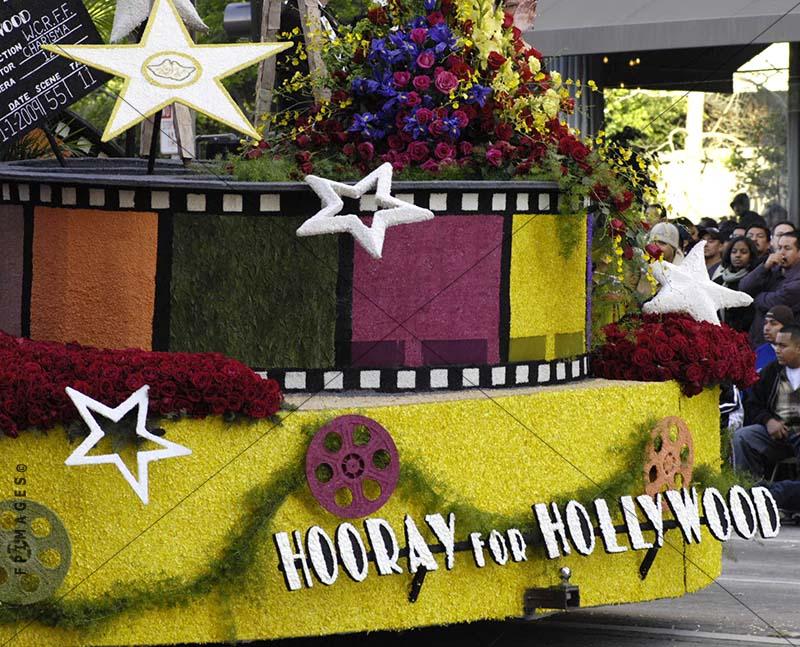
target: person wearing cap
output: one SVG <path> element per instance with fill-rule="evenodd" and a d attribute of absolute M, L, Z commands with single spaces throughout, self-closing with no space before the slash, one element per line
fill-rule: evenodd
<path fill-rule="evenodd" d="M 704 252 L 705 262 L 709 277 L 713 282 L 722 272 L 721 264 L 724 239 L 717 227 L 707 227 L 698 229 L 699 240 L 706 241 Z"/>
<path fill-rule="evenodd" d="M 677 265 L 683 261 L 684 256 L 681 250 L 679 230 L 675 225 L 665 222 L 659 222 L 652 227 L 648 236 L 648 243 L 655 243 L 662 251 L 662 259 Z"/>
<path fill-rule="evenodd" d="M 778 251 L 769 255 L 766 260 L 741 279 L 739 286 L 740 290 L 754 297 L 755 315 L 750 330 L 751 346 L 755 349 L 764 342 L 763 334 L 764 316 L 773 306 L 781 304 L 790 306 L 796 318 L 800 310 L 800 233 L 795 231 L 784 234 L 778 241 Z"/>
<path fill-rule="evenodd" d="M 776 360 L 775 343 L 777 334 L 786 326 L 794 324 L 794 316 L 792 310 L 788 306 L 782 305 L 774 306 L 765 314 L 763 328 L 763 336 L 766 341 L 755 350 L 756 358 L 756 369 L 759 373 L 768 365 Z"/>
<path fill-rule="evenodd" d="M 745 404 L 745 420 L 748 424 L 734 432 L 732 444 L 734 469 L 750 472 L 757 479 L 765 478 L 767 466 L 800 454 L 800 326 L 787 324 L 776 336 L 776 352 L 777 360 L 764 368 L 757 383 L 749 390 Z"/>

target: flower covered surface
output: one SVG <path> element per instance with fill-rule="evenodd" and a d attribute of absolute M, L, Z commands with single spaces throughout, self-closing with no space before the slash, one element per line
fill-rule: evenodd
<path fill-rule="evenodd" d="M 282 396 L 278 383 L 273 380 L 264 380 L 243 364 L 216 353 L 171 353 L 143 351 L 134 349 L 110 350 L 71 344 L 26 340 L 0 332 L 0 432 L 15 438 L 20 431 L 34 427 L 45 429 L 78 421 L 78 412 L 64 392 L 67 386 L 111 406 L 118 404 L 143 385 L 150 385 L 149 409 L 152 415 L 161 416 L 172 414 L 201 417 L 213 414 L 237 414 L 254 419 L 270 417 L 280 409 Z"/>
<path fill-rule="evenodd" d="M 611 379 L 654 381 L 678 380 L 687 396 L 699 394 L 706 386 L 731 382 L 744 389 L 759 379 L 755 369 L 755 358 L 749 346 L 746 334 L 738 332 L 725 325 L 717 325 L 706 322 L 699 322 L 685 315 L 654 315 L 631 316 L 603 328 L 604 341 L 595 352 L 592 365 L 595 376 Z"/>

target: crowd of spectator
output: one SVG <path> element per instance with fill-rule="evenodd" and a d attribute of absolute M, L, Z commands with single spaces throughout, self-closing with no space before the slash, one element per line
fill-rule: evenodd
<path fill-rule="evenodd" d="M 800 476 L 797 465 L 800 460 L 800 233 L 788 217 L 786 210 L 777 205 L 770 205 L 762 216 L 751 210 L 748 195 L 737 194 L 731 203 L 732 215 L 720 219 L 704 218 L 696 225 L 684 218 L 668 221 L 663 209 L 656 205 L 661 220 L 651 228 L 648 242 L 658 245 L 664 260 L 679 265 L 693 245 L 705 240 L 704 257 L 710 279 L 733 290 L 743 291 L 754 298 L 750 306 L 720 310 L 720 320 L 738 331 L 747 333 L 760 376 L 759 382 L 743 394 L 730 390 L 724 422 L 732 432 L 732 461 L 735 469 L 749 473 L 754 480 L 764 483 L 773 493 L 783 514 L 800 522 Z M 790 476 L 780 481 L 782 475 Z"/>

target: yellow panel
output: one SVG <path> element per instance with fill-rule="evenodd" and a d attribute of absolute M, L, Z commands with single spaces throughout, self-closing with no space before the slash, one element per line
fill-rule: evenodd
<path fill-rule="evenodd" d="M 150 464 L 150 505 L 142 505 L 113 465 L 65 466 L 64 461 L 76 445 L 69 445 L 64 430 L 0 438 L 1 498 L 14 497 L 13 476 L 25 472 L 27 496 L 52 508 L 66 524 L 73 543 L 73 564 L 60 591 L 73 601 L 113 598 L 130 587 L 146 590 L 172 576 L 171 588 L 204 573 L 250 516 L 246 499 L 286 470 L 302 474 L 307 437 L 302 427 L 316 427 L 337 415 L 355 411 L 378 421 L 392 433 L 404 467 L 413 466 L 446 501 L 463 502 L 498 515 L 530 515 L 530 504 L 549 500 L 628 470 L 624 449 L 641 423 L 666 415 L 681 415 L 694 434 L 697 463 L 719 463 L 717 389 L 687 401 L 676 383 L 616 383 L 592 379 L 576 386 L 499 393 L 495 401 L 481 397 L 444 401 L 430 398 L 415 404 L 376 406 L 369 399 L 343 398 L 340 410 L 300 411 L 287 414 L 282 425 L 273 429 L 270 422 L 229 424 L 218 418 L 164 422 L 168 438 L 192 448 L 193 455 Z M 429 573 L 417 604 L 407 603 L 410 574 L 377 577 L 371 565 L 367 580 L 357 585 L 342 574 L 334 585 L 288 592 L 278 569 L 271 533 L 319 525 L 331 533 L 341 521 L 320 509 L 304 483 L 278 504 L 270 527 L 261 529 L 256 560 L 243 577 L 191 599 L 188 605 L 109 614 L 107 623 L 82 631 L 45 627 L 38 623 L 0 626 L 0 642 L 17 647 L 186 643 L 326 634 L 371 629 L 391 629 L 521 615 L 524 589 L 557 584 L 559 566 L 571 566 L 585 606 L 646 600 L 684 594 L 688 577 L 690 590 L 708 584 L 684 570 L 683 543 L 679 531 L 670 531 L 646 581 L 637 576 L 644 552 L 607 555 L 598 548 L 592 556 L 547 560 L 536 550 L 529 550 L 528 562 L 476 569 L 470 552 L 456 553 L 454 569 L 445 571 L 442 555 L 437 555 L 439 570 Z M 375 516 L 387 519 L 402 537 L 402 516 L 408 512 L 423 526 L 423 515 L 444 510 L 431 508 L 401 480 L 399 489 Z M 720 574 L 719 544 L 708 539 L 689 552 L 709 577 Z M 477 529 L 457 516 L 456 537 L 459 541 Z M 262 492 L 255 502 L 265 501 L 271 492 Z M 167 598 L 178 604 L 178 594 Z"/>
<path fill-rule="evenodd" d="M 562 215 L 514 215 L 513 222 L 510 291 L 511 310 L 510 347 L 514 346 L 514 339 L 547 335 L 546 360 L 555 359 L 556 355 L 555 334 L 586 330 L 586 243 L 587 227 L 585 215 L 568 216 Z M 577 233 L 572 254 L 567 257 L 562 256 L 557 223 L 567 218 Z M 511 361 L 539 358 L 518 357 Z"/>

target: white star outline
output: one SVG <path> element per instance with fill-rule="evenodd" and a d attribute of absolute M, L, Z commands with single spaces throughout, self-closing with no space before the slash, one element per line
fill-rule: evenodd
<path fill-rule="evenodd" d="M 124 82 L 102 136 L 102 141 L 108 141 L 173 103 L 180 103 L 257 140 L 261 137 L 222 84 L 221 80 L 264 59 L 272 56 L 292 46 L 292 42 L 212 44 L 199 45 L 194 42 L 172 0 L 155 0 L 140 42 L 133 44 L 98 45 L 82 44 L 75 45 L 47 44 L 41 46 L 43 50 L 71 59 L 121 78 Z M 176 54 L 185 63 L 190 60 L 195 67 L 195 77 L 184 84 L 155 84 L 146 74 L 147 64 L 157 56 L 162 57 Z"/>
<path fill-rule="evenodd" d="M 66 392 L 90 430 L 90 434 L 64 462 L 68 466 L 114 463 L 145 506 L 149 501 L 148 464 L 156 460 L 191 455 L 191 449 L 157 436 L 149 432 L 145 426 L 149 401 L 148 396 L 149 386 L 145 385 L 140 388 L 118 406 L 113 409 L 70 387 L 66 387 Z M 119 454 L 87 455 L 106 434 L 93 416 L 92 411 L 116 423 L 137 406 L 136 434 L 163 447 L 160 449 L 137 451 L 137 470 L 138 478 L 132 474 Z"/>
<path fill-rule="evenodd" d="M 377 168 L 353 186 L 312 175 L 306 176 L 305 181 L 321 199 L 321 210 L 302 224 L 295 233 L 299 236 L 310 236 L 335 233 L 350 233 L 372 257 L 377 259 L 381 259 L 386 229 L 392 226 L 429 220 L 434 217 L 433 212 L 397 198 L 390 195 L 391 191 L 393 168 L 388 162 Z M 375 211 L 371 227 L 367 227 L 356 214 L 339 215 L 344 205 L 341 196 L 358 199 L 373 187 L 377 188 L 375 192 L 376 203 L 383 208 Z"/>
<path fill-rule="evenodd" d="M 686 313 L 696 320 L 721 325 L 716 311 L 721 309 L 748 306 L 753 302 L 752 297 L 744 292 L 735 291 L 713 282 L 709 277 L 704 258 L 705 241 L 700 241 L 691 250 L 680 266 L 664 261 L 657 261 L 651 264 L 653 275 L 662 287 L 652 299 L 643 305 L 642 310 L 645 314 Z"/>

